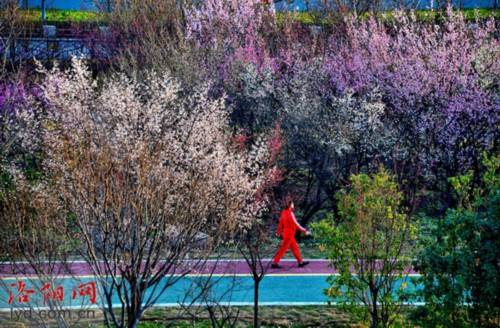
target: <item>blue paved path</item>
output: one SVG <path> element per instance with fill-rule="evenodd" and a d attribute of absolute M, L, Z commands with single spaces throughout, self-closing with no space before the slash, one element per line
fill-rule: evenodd
<path fill-rule="evenodd" d="M 323 292 L 328 286 L 326 280 L 327 276 L 315 275 L 271 275 L 264 278 L 261 284 L 259 299 L 262 305 L 294 305 L 327 304 L 328 299 Z M 213 277 L 215 286 L 208 300 L 239 305 L 250 305 L 253 301 L 253 280 L 247 276 L 238 276 L 236 277 Z M 193 297 L 185 297 L 189 294 L 198 295 L 196 285 L 203 282 L 204 277 L 197 277 L 189 276 L 182 279 L 163 294 L 156 303 L 157 306 L 177 306 L 181 303 L 189 303 L 193 301 Z M 69 278 L 62 278 L 55 281 L 55 285 L 64 287 L 65 292 L 64 305 L 73 307 L 92 306 L 88 297 L 79 297 L 72 300 L 72 290 L 80 284 L 94 281 L 91 277 L 81 279 Z M 13 307 L 27 307 L 28 305 L 15 302 L 8 304 L 8 293 L 4 288 L 0 288 L 0 310 L 7 310 Z M 29 300 L 29 306 L 38 307 L 44 306 L 41 296 L 36 292 Z M 37 290 L 41 286 L 32 280 L 26 280 L 26 288 Z M 15 278 L 4 278 L 3 283 L 7 285 L 11 282 L 17 283 Z M 407 285 L 412 291 L 416 288 L 408 277 Z M 95 307 L 100 302 L 98 297 Z M 118 300 L 113 303 L 118 304 Z"/>
<path fill-rule="evenodd" d="M 328 286 L 326 279 L 335 272 L 326 261 L 317 260 L 305 268 L 298 269 L 294 261 L 285 261 L 281 263 L 284 268 L 279 270 L 271 270 L 261 283 L 260 294 L 260 301 L 262 305 L 291 305 L 326 304 L 329 300 L 323 292 Z M 219 268 L 211 279 L 214 285 L 208 300 L 238 305 L 250 305 L 253 301 L 253 282 L 247 270 L 241 261 L 227 261 L 222 263 L 225 267 Z M 44 307 L 43 299 L 41 290 L 43 286 L 39 279 L 34 275 L 27 276 L 6 274 L 6 264 L 0 264 L 1 269 L 3 265 L 3 276 L 0 280 L 0 310 L 6 311 L 12 308 L 25 307 Z M 79 269 L 79 275 L 62 275 L 53 281 L 53 288 L 59 287 L 63 295 L 63 306 L 79 308 L 90 306 L 98 306 L 101 301 L 97 294 L 96 303 L 91 304 L 89 295 L 80 296 L 78 292 L 80 285 L 98 281 L 95 277 L 88 274 L 87 270 L 83 270 L 84 263 L 75 263 Z M 155 304 L 159 306 L 177 306 L 181 303 L 189 303 L 194 300 L 193 296 L 199 294 L 198 286 L 208 279 L 206 273 L 202 272 L 189 275 L 183 278 L 161 295 Z M 29 296 L 29 303 L 19 303 L 17 298 L 23 294 L 18 292 L 20 280 L 24 285 L 24 290 L 34 290 Z M 417 288 L 412 281 L 412 277 L 417 275 L 413 271 L 406 281 L 407 288 L 413 290 Z M 14 300 L 9 304 L 9 296 L 14 296 Z M 193 295 L 188 298 L 184 295 Z M 337 300 L 331 300 L 334 304 Z M 396 287 L 400 286 L 401 280 Z"/>

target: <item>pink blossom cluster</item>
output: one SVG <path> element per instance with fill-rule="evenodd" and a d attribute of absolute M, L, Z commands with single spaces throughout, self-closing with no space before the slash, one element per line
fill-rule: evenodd
<path fill-rule="evenodd" d="M 406 129 L 409 137 L 415 140 L 433 139 L 447 152 L 462 156 L 478 145 L 491 144 L 495 125 L 499 122 L 498 78 L 500 74 L 500 44 L 496 35 L 495 21 L 491 20 L 485 23 L 469 25 L 460 14 L 454 14 L 449 10 L 449 16 L 442 25 L 420 24 L 413 15 L 398 14 L 393 25 L 388 26 L 372 18 L 366 21 L 347 20 L 346 36 L 342 38 L 331 38 L 324 68 L 329 75 L 331 85 L 337 93 L 353 92 L 358 95 L 362 95 L 374 89 L 379 90 L 393 120 Z"/>

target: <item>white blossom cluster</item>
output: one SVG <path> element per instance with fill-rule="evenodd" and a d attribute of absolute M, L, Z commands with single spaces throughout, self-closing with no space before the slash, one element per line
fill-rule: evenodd
<path fill-rule="evenodd" d="M 136 216 L 143 216 L 141 223 L 163 226 L 165 233 L 181 225 L 196 225 L 197 229 L 208 232 L 222 228 L 228 231 L 248 228 L 266 207 L 265 199 L 255 197 L 256 193 L 265 183 L 267 166 L 258 162 L 266 163 L 265 142 L 258 143 L 249 153 L 233 145 L 223 99 L 210 100 L 203 86 L 188 95 L 182 93 L 181 86 L 167 74 L 150 73 L 145 80 L 139 81 L 121 74 L 104 81 L 96 81 L 82 62 L 75 60 L 69 73 L 56 68 L 45 72 L 44 94 L 51 106 L 45 126 L 44 141 L 46 156 L 46 170 L 52 174 L 56 185 L 76 216 L 104 220 L 103 215 L 116 215 L 109 220 L 118 220 L 126 224 L 137 224 Z"/>
<path fill-rule="evenodd" d="M 300 96 L 286 99 L 285 109 L 291 118 L 291 123 L 299 129 L 302 136 L 314 139 L 322 145 L 329 148 L 340 157 L 353 151 L 355 147 L 362 147 L 357 151 L 372 151 L 378 148 L 384 136 L 384 126 L 382 119 L 385 109 L 384 104 L 378 100 L 378 96 L 375 92 L 366 100 L 358 100 L 350 94 L 340 97 L 332 97 L 326 105 L 318 106 L 311 105 L 310 99 Z"/>
<path fill-rule="evenodd" d="M 386 109 L 379 92 L 374 90 L 366 96 L 359 97 L 350 92 L 340 96 L 333 94 L 327 86 L 327 77 L 314 65 L 296 70 L 294 76 L 284 83 L 274 80 L 273 76 L 266 71 L 258 72 L 253 65 L 246 65 L 240 76 L 244 89 L 238 91 L 249 105 L 247 110 L 251 110 L 256 124 L 260 126 L 268 122 L 272 122 L 279 116 L 283 119 L 282 123 L 288 146 L 294 147 L 296 152 L 309 147 L 316 152 L 327 153 L 327 156 L 339 157 L 346 156 L 355 151 L 364 153 L 377 152 L 383 155 L 393 147 L 396 137 L 394 129 L 385 119 Z"/>

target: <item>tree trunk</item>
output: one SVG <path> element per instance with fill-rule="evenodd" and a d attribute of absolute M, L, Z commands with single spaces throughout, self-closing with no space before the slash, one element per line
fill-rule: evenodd
<path fill-rule="evenodd" d="M 138 326 L 141 315 L 142 301 L 143 297 L 142 296 L 142 292 L 136 291 L 136 283 L 134 278 L 130 283 L 131 287 L 131 301 L 128 309 L 127 318 L 127 323 L 128 328 L 135 328 Z"/>
<path fill-rule="evenodd" d="M 259 313 L 258 315 L 259 307 L 259 288 L 260 280 L 258 279 L 254 279 L 254 305 L 253 322 L 253 326 L 254 328 L 258 328 L 259 326 Z"/>
<path fill-rule="evenodd" d="M 372 322 L 370 327 L 373 328 L 377 328 L 379 327 L 378 308 L 377 301 L 378 297 L 377 292 L 372 290 L 372 313 L 371 311 Z"/>

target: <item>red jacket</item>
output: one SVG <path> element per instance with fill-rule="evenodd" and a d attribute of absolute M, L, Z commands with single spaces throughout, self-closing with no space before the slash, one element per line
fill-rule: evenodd
<path fill-rule="evenodd" d="M 293 212 L 291 209 L 285 209 L 281 211 L 278 228 L 277 233 L 277 234 L 281 236 L 286 235 L 295 235 L 297 229 L 302 232 L 306 233 L 306 229 L 301 226 L 297 221 Z"/>

